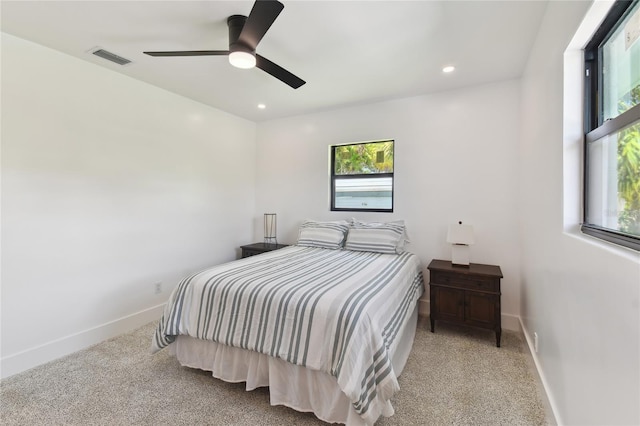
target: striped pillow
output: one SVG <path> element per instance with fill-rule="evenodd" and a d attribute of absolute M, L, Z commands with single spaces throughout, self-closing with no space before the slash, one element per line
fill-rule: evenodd
<path fill-rule="evenodd" d="M 405 227 L 403 221 L 386 223 L 372 222 L 361 222 L 353 220 L 349 231 L 345 245 L 345 249 L 357 251 L 365 251 L 392 254 L 402 253 L 405 240 Z"/>
<path fill-rule="evenodd" d="M 349 228 L 348 222 L 344 221 L 322 222 L 307 220 L 299 228 L 298 246 L 315 247 L 331 249 L 341 249 L 347 232 Z"/>

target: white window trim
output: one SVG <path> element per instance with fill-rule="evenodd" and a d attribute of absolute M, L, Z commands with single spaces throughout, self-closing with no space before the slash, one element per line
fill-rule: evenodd
<path fill-rule="evenodd" d="M 563 234 L 603 249 L 633 261 L 640 262 L 640 257 L 635 250 L 596 238 L 581 232 L 580 228 L 583 218 L 583 193 L 584 105 L 584 49 L 600 25 L 615 2 L 615 0 L 594 1 L 564 53 L 563 111 Z"/>

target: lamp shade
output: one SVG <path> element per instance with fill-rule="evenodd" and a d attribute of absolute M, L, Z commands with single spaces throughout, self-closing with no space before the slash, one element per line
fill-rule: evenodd
<path fill-rule="evenodd" d="M 467 245 L 474 244 L 475 241 L 474 237 L 473 226 L 469 225 L 464 225 L 460 222 L 449 226 L 448 231 L 447 238 L 447 242 L 452 244 Z"/>

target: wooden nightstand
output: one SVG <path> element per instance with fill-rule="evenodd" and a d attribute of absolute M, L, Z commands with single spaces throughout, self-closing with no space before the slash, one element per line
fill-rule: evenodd
<path fill-rule="evenodd" d="M 241 257 L 244 258 L 271 251 L 287 247 L 287 245 L 283 244 L 279 244 L 267 243 L 259 242 L 261 243 L 256 243 L 248 245 L 241 246 L 242 253 Z"/>
<path fill-rule="evenodd" d="M 467 267 L 463 266 L 453 266 L 450 261 L 438 260 L 433 260 L 428 267 L 430 274 L 430 316 L 431 332 L 433 332 L 436 320 L 495 330 L 496 336 L 496 346 L 500 348 L 501 330 L 501 300 L 500 281 L 503 276 L 500 267 L 495 265 L 471 264 Z"/>

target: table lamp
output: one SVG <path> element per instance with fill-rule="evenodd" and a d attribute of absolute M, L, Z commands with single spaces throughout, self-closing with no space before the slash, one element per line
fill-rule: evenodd
<path fill-rule="evenodd" d="M 277 227 L 277 218 L 275 213 L 264 213 L 264 244 L 277 244 L 277 239 L 276 235 Z"/>
<path fill-rule="evenodd" d="M 452 264 L 460 266 L 469 266 L 470 252 L 469 245 L 475 243 L 473 228 L 471 225 L 463 225 L 461 221 L 456 224 L 450 225 L 448 229 L 447 242 L 452 243 Z"/>

